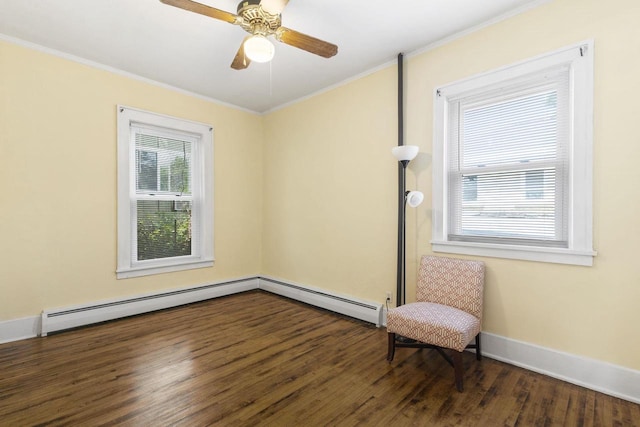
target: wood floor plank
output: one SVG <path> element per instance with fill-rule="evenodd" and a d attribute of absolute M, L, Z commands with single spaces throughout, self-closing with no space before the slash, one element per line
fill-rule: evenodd
<path fill-rule="evenodd" d="M 477 363 L 473 354 L 465 353 L 465 392 L 456 392 L 452 369 L 434 350 L 398 349 L 393 363 L 386 362 L 387 330 L 260 291 L 254 291 L 38 338 L 0 345 L 0 426 L 83 426 L 106 425 L 141 426 L 389 426 L 640 426 L 640 406 L 625 401 L 486 358 Z"/>

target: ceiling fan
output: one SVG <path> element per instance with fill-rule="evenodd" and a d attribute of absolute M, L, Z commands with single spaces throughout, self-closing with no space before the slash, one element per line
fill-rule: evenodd
<path fill-rule="evenodd" d="M 273 35 L 276 40 L 289 45 L 329 59 L 337 53 L 338 46 L 282 26 L 281 21 L 281 12 L 290 0 L 242 0 L 237 6 L 237 15 L 190 0 L 159 0 L 163 3 L 240 26 L 251 35 L 246 37 L 242 43 L 231 65 L 232 69 L 241 70 L 247 68 L 252 60 L 256 62 L 267 62 L 272 59 L 274 51 L 273 44 L 266 38 Z"/>

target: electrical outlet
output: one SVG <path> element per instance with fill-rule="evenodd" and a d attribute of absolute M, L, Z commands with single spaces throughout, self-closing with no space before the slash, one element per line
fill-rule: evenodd
<path fill-rule="evenodd" d="M 391 302 L 392 302 L 392 293 L 390 292 L 386 292 L 386 301 Z"/>

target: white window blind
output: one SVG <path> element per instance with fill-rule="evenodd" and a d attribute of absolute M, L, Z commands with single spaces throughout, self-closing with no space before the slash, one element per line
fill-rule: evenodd
<path fill-rule="evenodd" d="M 563 247 L 567 247 L 567 220 L 569 159 L 567 153 L 569 141 L 568 100 L 570 78 L 568 67 L 562 66 L 519 80 L 513 85 L 484 92 L 480 95 L 449 100 L 450 120 L 449 124 L 452 143 L 448 145 L 450 214 L 448 236 L 449 240 L 460 241 Z"/>

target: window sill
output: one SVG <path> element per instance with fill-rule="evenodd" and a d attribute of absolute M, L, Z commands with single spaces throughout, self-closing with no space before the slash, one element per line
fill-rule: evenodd
<path fill-rule="evenodd" d="M 593 266 L 593 258 L 598 254 L 594 251 L 584 251 L 554 248 L 543 248 L 526 246 L 508 245 L 500 245 L 481 243 L 438 241 L 431 241 L 433 252 L 439 252 L 479 256 L 533 261 L 574 265 L 587 266 Z"/>
<path fill-rule="evenodd" d="M 178 264 L 174 262 L 170 264 L 158 265 L 157 263 L 153 265 L 136 266 L 134 267 L 120 269 L 116 271 L 116 275 L 117 279 L 123 279 L 157 274 L 187 270 L 201 268 L 212 267 L 214 263 L 213 259 L 207 260 L 195 260 L 182 262 Z"/>

